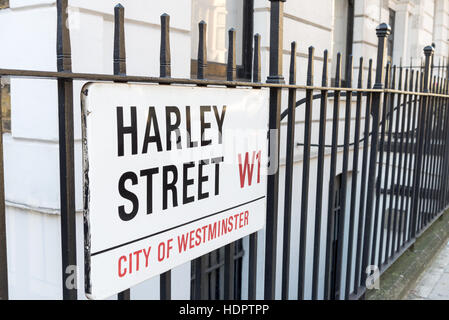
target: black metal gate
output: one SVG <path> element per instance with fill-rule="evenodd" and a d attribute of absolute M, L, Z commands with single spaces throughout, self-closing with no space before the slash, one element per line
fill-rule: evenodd
<path fill-rule="evenodd" d="M 265 299 L 275 299 L 276 273 L 282 272 L 281 298 L 289 299 L 291 251 L 292 232 L 299 233 L 298 299 L 357 299 L 366 291 L 367 266 L 376 265 L 384 272 L 448 206 L 449 100 L 447 80 L 432 74 L 433 47 L 424 47 L 425 63 L 423 72 L 386 64 L 386 42 L 391 29 L 386 23 L 377 27 L 378 47 L 374 85 L 372 81 L 373 65 L 369 60 L 367 85 L 363 79 L 364 59 L 360 58 L 357 88 L 352 87 L 352 56 L 347 57 L 346 86 L 341 86 L 341 54 L 337 56 L 334 87 L 328 85 L 328 51 L 324 51 L 322 82 L 318 86 L 314 84 L 314 47 L 309 48 L 306 85 L 296 85 L 296 43 L 292 43 L 289 80 L 287 85 L 282 74 L 283 14 L 284 0 L 271 0 L 269 76 L 262 84 L 260 73 L 260 35 L 254 37 L 254 55 L 245 57 L 253 62 L 252 82 L 236 81 L 235 30 L 229 30 L 227 81 L 207 80 L 206 23 L 199 23 L 197 79 L 171 79 L 169 16 L 164 13 L 161 18 L 160 77 L 127 76 L 124 31 L 124 9 L 121 5 L 115 6 L 114 75 L 73 73 L 71 67 L 70 34 L 64 23 L 67 18 L 67 0 L 57 0 L 57 72 L 0 69 L 0 76 L 58 79 L 58 92 L 61 213 L 62 283 L 66 283 L 67 267 L 77 265 L 76 254 L 74 187 L 73 80 L 131 82 L 208 86 L 245 87 L 270 91 L 269 112 L 269 127 L 270 165 L 276 168 L 268 177 L 265 240 L 265 257 L 257 259 L 258 234 L 249 235 L 249 270 L 247 279 L 241 279 L 241 242 L 233 243 L 207 257 L 198 258 L 193 263 L 192 299 L 219 298 L 232 299 L 241 297 L 240 286 L 243 281 L 248 281 L 248 299 L 256 299 L 258 261 L 263 261 L 265 269 L 263 291 Z M 305 108 L 304 129 L 300 146 L 302 150 L 300 213 L 300 226 L 292 225 L 293 181 L 296 177 L 293 173 L 295 148 L 295 112 L 298 107 Z M 8 299 L 8 290 L 2 136 L 0 136 L 0 299 Z M 279 194 L 280 127 L 283 118 L 287 118 L 285 177 L 284 193 Z M 282 261 L 276 261 L 280 199 L 284 200 L 282 244 Z M 160 276 L 160 299 L 171 299 L 171 276 L 168 272 Z M 306 274 L 306 255 L 309 238 L 313 239 L 313 271 Z M 329 108 L 332 112 L 331 144 L 326 144 L 326 115 Z M 63 299 L 77 299 L 78 292 L 63 285 Z M 316 124 L 312 118 L 315 99 L 319 104 L 320 118 Z M 316 172 L 311 172 L 311 151 L 317 151 Z M 281 112 L 283 90 L 288 91 L 287 109 Z M 314 213 L 314 229 L 308 229 L 309 207 Z M 324 289 L 320 290 L 320 269 L 324 265 Z M 313 141 L 312 128 L 318 124 L 318 142 Z M 340 100 L 345 101 L 344 118 L 340 119 Z M 128 290 L 119 294 L 119 299 L 130 299 Z M 297 101 L 296 92 L 306 93 L 304 98 Z M 306 279 L 311 279 L 311 291 L 306 290 Z M 311 192 L 315 193 L 315 203 L 309 202 Z M 339 132 L 339 121 L 344 121 L 343 132 Z M 335 194 L 336 183 L 340 184 L 339 192 Z M 357 106 L 354 115 L 351 107 L 353 103 Z M 338 203 L 338 216 L 336 214 L 334 203 Z M 336 165 L 341 160 L 341 172 Z M 346 236 L 350 245 L 344 246 Z M 311 181 L 316 184 L 311 191 Z M 326 200 L 325 189 L 329 190 Z"/>

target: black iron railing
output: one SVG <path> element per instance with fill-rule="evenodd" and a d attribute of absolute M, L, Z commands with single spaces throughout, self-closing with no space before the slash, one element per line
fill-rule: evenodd
<path fill-rule="evenodd" d="M 227 81 L 207 80 L 206 22 L 199 22 L 197 79 L 171 78 L 169 15 L 163 14 L 161 18 L 160 77 L 127 76 L 124 31 L 124 9 L 121 5 L 115 6 L 114 75 L 71 72 L 70 34 L 65 24 L 67 17 L 67 0 L 57 0 L 57 72 L 43 71 L 0 69 L 0 76 L 46 79 L 58 79 L 61 216 L 62 278 L 64 299 L 78 299 L 77 289 L 66 287 L 67 267 L 79 264 L 76 259 L 73 112 L 73 80 L 121 82 L 134 82 L 204 86 L 247 87 L 257 90 L 269 90 L 269 129 L 276 134 L 269 134 L 270 160 L 279 165 L 281 138 L 281 119 L 287 118 L 284 193 L 279 192 L 279 169 L 275 170 L 267 178 L 267 204 L 265 234 L 265 256 L 261 257 L 257 250 L 258 233 L 250 235 L 248 249 L 244 254 L 240 243 L 229 244 L 219 252 L 192 261 L 192 299 L 222 298 L 229 299 L 241 297 L 241 282 L 248 281 L 248 299 L 255 299 L 258 286 L 256 279 L 258 262 L 264 264 L 263 298 L 275 299 L 276 275 L 281 272 L 281 299 L 290 299 L 290 287 L 297 288 L 297 299 L 355 299 L 363 296 L 371 279 L 368 270 L 373 264 L 383 273 L 447 207 L 449 203 L 448 169 L 449 165 L 449 97 L 447 80 L 432 75 L 433 47 L 424 48 L 425 64 L 422 72 L 386 64 L 386 41 L 391 29 L 384 23 L 377 28 L 378 48 L 374 85 L 372 81 L 373 61 L 369 60 L 366 87 L 363 77 L 363 57 L 359 61 L 357 87 L 352 87 L 352 57 L 347 57 L 346 86 L 341 86 L 341 54 L 337 55 L 334 87 L 328 85 L 328 51 L 323 52 L 322 82 L 318 87 L 314 83 L 314 47 L 309 47 L 306 85 L 296 85 L 296 43 L 292 43 L 288 85 L 282 76 L 283 10 L 284 1 L 271 0 L 269 75 L 265 84 L 261 82 L 260 35 L 254 36 L 253 56 L 245 59 L 253 61 L 252 82 L 236 81 L 235 29 L 229 30 Z M 2 136 L 0 136 L 0 299 L 8 299 L 8 290 Z M 291 243 L 293 233 L 299 234 L 298 257 L 298 283 L 291 283 L 291 251 L 297 248 Z M 170 299 L 172 287 L 170 271 L 160 276 L 160 299 Z M 282 246 L 277 242 L 279 200 L 283 200 Z M 302 150 L 300 177 L 295 174 L 295 152 L 298 147 Z M 300 225 L 292 225 L 293 202 L 299 202 Z M 241 256 L 248 253 L 248 278 L 242 279 Z M 287 109 L 281 113 L 281 90 L 288 91 Z M 303 121 L 300 142 L 294 140 L 298 117 Z M 328 109 L 331 109 L 331 131 L 326 133 Z M 300 178 L 301 192 L 294 192 L 294 180 Z M 130 299 L 130 290 L 119 293 L 119 299 Z M 313 270 L 307 270 L 307 257 L 313 257 Z M 304 119 L 295 113 L 298 106 L 304 107 Z M 315 107 L 319 112 L 319 122 L 314 122 L 312 117 Z M 305 93 L 305 98 L 297 101 L 297 91 Z M 277 261 L 277 251 L 282 247 L 282 261 Z M 311 134 L 318 124 L 318 140 Z M 308 219 L 314 219 L 314 228 L 308 228 Z M 343 100 L 344 117 L 340 118 L 340 108 Z M 331 145 L 325 142 L 330 133 Z M 311 201 L 311 193 L 315 193 L 315 200 Z M 219 273 L 222 281 L 215 281 Z M 317 149 L 317 158 L 311 155 Z M 293 194 L 302 195 L 297 200 Z M 305 286 L 310 279 L 311 287 Z"/>

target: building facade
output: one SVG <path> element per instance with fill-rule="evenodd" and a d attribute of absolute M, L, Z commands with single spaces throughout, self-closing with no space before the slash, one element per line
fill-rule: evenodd
<path fill-rule="evenodd" d="M 61 271 L 57 97 L 56 80 L 7 78 L 2 80 L 2 105 L 7 219 L 9 286 L 11 299 L 61 299 Z M 305 84 L 309 46 L 314 46 L 315 71 L 314 84 L 320 84 L 324 50 L 328 50 L 330 67 L 328 78 L 334 82 L 337 52 L 343 55 L 342 64 L 345 71 L 351 54 L 354 60 L 354 75 L 359 72 L 359 57 L 366 59 L 363 69 L 366 80 L 368 59 L 376 59 L 377 47 L 376 26 L 383 22 L 391 24 L 392 33 L 388 40 L 388 60 L 393 64 L 420 69 L 423 62 L 422 48 L 433 43 L 435 50 L 433 74 L 445 76 L 449 59 L 449 0 L 326 0 L 308 1 L 286 0 L 284 10 L 283 75 L 288 79 L 291 41 L 297 42 L 297 84 Z M 232 27 L 237 30 L 237 78 L 250 81 L 252 74 L 252 64 L 253 36 L 260 33 L 262 82 L 267 78 L 269 67 L 270 5 L 269 0 L 191 0 L 141 1 L 121 0 L 125 10 L 127 69 L 129 75 L 158 76 L 159 69 L 160 14 L 170 14 L 172 77 L 183 78 L 196 77 L 198 42 L 198 22 L 203 20 L 207 23 L 208 61 L 208 79 L 222 79 L 226 78 L 227 30 Z M 56 5 L 54 0 L 2 0 L 0 4 L 0 68 L 56 71 Z M 114 6 L 120 1 L 100 0 L 69 0 L 69 22 L 74 72 L 113 74 L 113 22 Z M 79 298 L 83 300 L 83 218 L 80 92 L 84 82 L 74 81 L 75 155 Z M 290 299 L 297 299 L 301 179 L 294 180 L 292 210 Z M 246 299 L 248 294 L 248 237 L 238 243 L 239 256 L 236 260 L 236 298 Z M 172 270 L 172 299 L 187 299 L 191 297 L 192 269 L 188 263 Z M 302 143 L 304 128 L 304 110 L 298 110 L 296 117 L 295 158 L 294 175 L 300 178 L 302 171 Z M 159 281 L 156 277 L 131 289 L 131 299 L 159 299 Z M 283 190 L 285 169 L 286 119 L 281 129 L 280 197 L 278 229 L 283 228 Z M 265 235 L 263 229 L 259 234 L 258 252 L 257 299 L 263 299 L 263 287 Z M 305 299 L 311 299 L 311 277 L 313 265 L 313 235 L 310 231 L 306 257 Z M 313 109 L 312 141 L 317 140 L 319 115 L 318 108 Z M 223 252 L 217 251 L 207 258 L 211 266 L 220 263 Z M 218 271 L 215 281 L 218 285 L 215 293 L 211 288 L 210 298 L 220 298 L 221 275 Z M 314 213 L 311 207 L 306 230 L 314 230 Z M 316 152 L 311 151 L 311 172 L 317 172 Z M 278 232 L 278 262 L 282 261 L 282 236 Z M 281 272 L 277 273 L 276 298 L 281 296 Z M 337 173 L 342 171 L 342 151 L 338 150 Z M 319 283 L 319 298 L 324 297 L 324 283 Z M 284 92 L 282 110 L 286 110 L 287 92 Z M 341 76 L 347 86 L 348 73 L 344 71 Z M 329 108 L 328 131 L 331 130 L 331 112 Z M 314 194 L 310 193 L 309 203 L 315 203 Z M 329 165 L 330 155 L 326 153 L 325 166 Z M 315 190 L 314 182 L 311 178 L 310 190 Z M 325 204 L 328 195 L 325 189 L 323 196 Z M 348 196 L 358 190 L 348 190 Z M 349 246 L 347 236 L 343 241 Z"/>

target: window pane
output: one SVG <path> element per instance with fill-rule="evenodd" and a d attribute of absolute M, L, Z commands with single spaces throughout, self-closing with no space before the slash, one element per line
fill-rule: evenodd
<path fill-rule="evenodd" d="M 336 65 L 336 61 L 337 53 L 340 52 L 341 54 L 341 75 L 344 80 L 345 74 L 346 51 L 347 43 L 347 37 L 348 15 L 348 0 L 342 0 L 340 1 L 335 1 L 334 4 L 334 18 L 333 25 L 334 23 L 333 38 L 333 49 L 332 66 L 333 64 L 332 73 L 332 77 L 336 76 L 335 75 Z"/>
<path fill-rule="evenodd" d="M 236 54 L 237 64 L 241 64 L 241 49 L 243 10 L 243 0 L 192 0 L 192 31 L 191 58 L 197 60 L 198 44 L 198 23 L 203 19 L 207 24 L 207 59 L 212 62 L 227 63 L 227 56 L 228 36 L 227 31 L 231 28 L 235 28 L 237 32 L 236 37 Z"/>

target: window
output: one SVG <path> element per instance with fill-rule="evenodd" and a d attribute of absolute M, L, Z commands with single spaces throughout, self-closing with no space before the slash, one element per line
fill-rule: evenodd
<path fill-rule="evenodd" d="M 233 27 L 236 31 L 236 52 L 237 74 L 240 79 L 251 80 L 252 58 L 253 26 L 253 16 L 254 0 L 192 0 L 191 55 L 192 59 L 191 68 L 191 76 L 196 78 L 197 66 L 198 44 L 198 23 L 203 19 L 207 24 L 207 34 L 206 39 L 208 67 L 207 74 L 207 78 L 214 79 L 226 79 L 226 73 L 227 54 L 228 40 L 228 30 Z"/>
<path fill-rule="evenodd" d="M 347 64 L 349 57 L 352 53 L 353 37 L 354 13 L 354 0 L 334 1 L 334 19 L 333 24 L 334 28 L 333 37 L 333 57 L 332 62 L 334 60 L 332 76 L 332 82 L 335 83 L 336 58 L 339 51 L 341 54 L 341 63 L 342 86 L 346 85 L 344 80 L 346 77 L 345 73 Z"/>
<path fill-rule="evenodd" d="M 389 9 L 389 23 L 392 32 L 390 34 L 387 41 L 388 41 L 387 48 L 387 57 L 388 61 L 392 63 L 393 59 L 394 41 L 395 18 L 395 11 L 391 9 Z"/>
<path fill-rule="evenodd" d="M 203 298 L 210 300 L 220 300 L 224 299 L 224 272 L 225 248 L 223 247 L 202 257 L 204 260 L 206 265 L 203 277 L 207 282 L 203 284 L 204 286 L 203 291 L 206 296 Z M 234 300 L 241 300 L 242 272 L 242 258 L 244 254 L 242 239 L 235 242 L 234 269 Z M 191 273 L 191 297 L 195 297 L 195 272 L 196 264 L 192 262 Z"/>

